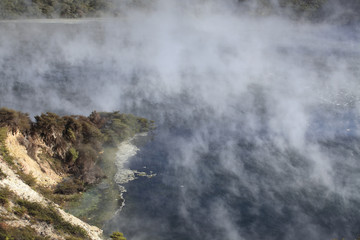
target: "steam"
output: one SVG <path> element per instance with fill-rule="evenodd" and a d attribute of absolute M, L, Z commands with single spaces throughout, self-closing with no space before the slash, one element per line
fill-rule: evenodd
<path fill-rule="evenodd" d="M 359 203 L 360 170 L 359 127 L 359 65 L 360 61 L 359 30 L 358 26 L 339 26 L 326 23 L 316 24 L 294 21 L 276 15 L 258 16 L 253 5 L 239 7 L 237 1 L 197 1 L 158 1 L 136 5 L 124 2 L 122 17 L 111 19 L 40 23 L 36 21 L 0 22 L 0 105 L 36 114 L 47 111 L 69 114 L 89 114 L 92 110 L 129 112 L 156 120 L 159 127 L 157 141 L 163 145 L 168 157 L 166 170 L 175 174 L 167 174 L 162 180 L 164 185 L 185 186 L 177 192 L 177 214 L 181 216 L 183 227 L 193 233 L 193 239 L 262 239 L 326 239 L 346 237 L 355 238 L 360 224 Z M 129 223 L 144 230 L 131 236 L 136 240 L 155 236 L 159 239 L 166 239 L 162 234 L 172 226 L 159 219 L 144 219 L 128 218 Z M 241 211 L 236 211 L 238 205 L 244 206 Z M 249 14 L 243 9 L 254 9 Z M 209 195 L 212 202 L 203 199 Z M 207 219 L 200 224 L 198 218 Z"/>

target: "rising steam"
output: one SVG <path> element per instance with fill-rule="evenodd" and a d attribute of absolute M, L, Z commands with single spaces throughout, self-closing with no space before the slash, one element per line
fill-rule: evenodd
<path fill-rule="evenodd" d="M 261 15 L 256 5 L 240 5 L 235 1 L 200 1 L 158 1 L 134 6 L 123 1 L 122 15 L 115 19 L 41 23 L 36 21 L 0 22 L 0 105 L 35 114 L 47 111 L 68 114 L 88 114 L 93 110 L 130 112 L 155 120 L 160 129 L 157 138 L 167 153 L 167 168 L 162 183 L 183 187 L 177 191 L 177 205 L 174 210 L 179 217 L 182 227 L 193 234 L 191 239 L 308 239 L 355 238 L 360 225 L 360 172 L 359 123 L 360 61 L 359 28 L 355 25 L 341 26 L 325 22 L 319 23 L 292 20 L 285 16 L 269 14 Z M 141 229 L 131 237 L 136 240 L 154 236 L 158 239 L 168 239 L 162 235 L 171 227 L 166 219 L 140 219 L 128 218 L 129 223 Z M 183 134 L 174 133 L 180 129 Z"/>

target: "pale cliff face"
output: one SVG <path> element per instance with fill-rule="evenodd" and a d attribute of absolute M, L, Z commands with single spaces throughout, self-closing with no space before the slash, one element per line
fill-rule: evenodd
<path fill-rule="evenodd" d="M 36 179 L 37 184 L 48 187 L 54 186 L 62 180 L 64 176 L 60 173 L 56 173 L 52 168 L 48 160 L 39 158 L 38 155 L 42 153 L 46 147 L 47 146 L 38 139 L 39 144 L 44 148 L 38 148 L 35 154 L 35 159 L 30 157 L 25 147 L 18 141 L 24 137 L 20 133 L 12 134 L 9 133 L 6 141 L 6 147 L 9 149 L 10 153 L 16 160 L 23 172 L 27 174 L 32 174 Z"/>
<path fill-rule="evenodd" d="M 92 226 L 69 214 L 62 210 L 58 205 L 47 199 L 28 185 L 22 181 L 9 165 L 0 156 L 0 168 L 5 177 L 0 178 L 0 189 L 6 188 L 15 194 L 17 198 L 33 202 L 39 203 L 45 207 L 50 206 L 55 207 L 55 209 L 65 221 L 73 225 L 78 226 L 85 230 L 89 237 L 89 239 L 96 240 L 102 239 L 102 230 L 94 226 Z M 19 143 L 20 134 L 9 134 L 5 142 L 10 154 L 14 159 L 15 163 L 24 173 L 33 175 L 36 179 L 36 184 L 47 187 L 57 184 L 63 177 L 54 172 L 51 168 L 48 162 L 43 161 L 37 158 L 36 160 L 29 156 L 24 146 Z M 13 208 L 16 203 L 10 202 L 8 207 L 0 206 L 0 218 L 5 219 L 2 223 L 11 227 L 29 227 L 35 230 L 40 236 L 47 236 L 51 239 L 57 239 L 61 240 L 66 238 L 62 234 L 55 230 L 52 225 L 45 222 L 35 221 L 30 221 L 31 217 L 25 214 L 22 218 L 13 213 Z"/>

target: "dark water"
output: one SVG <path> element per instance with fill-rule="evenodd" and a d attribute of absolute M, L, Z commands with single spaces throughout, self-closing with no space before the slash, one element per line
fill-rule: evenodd
<path fill-rule="evenodd" d="M 192 169 L 169 162 L 177 147 L 168 144 L 177 138 L 191 138 L 191 133 L 184 129 L 165 129 L 159 128 L 155 133 L 154 139 L 145 145 L 131 161 L 130 167 L 134 169 L 142 169 L 147 166 L 146 172 L 152 170 L 158 174 L 154 179 L 141 178 L 125 185 L 128 191 L 125 195 L 126 205 L 121 212 L 105 225 L 105 231 L 109 233 L 115 230 L 122 230 L 129 239 L 265 239 L 325 239 L 337 238 L 354 239 L 360 234 L 360 200 L 355 197 L 344 197 L 340 186 L 356 191 L 360 188 L 353 180 L 359 178 L 360 166 L 358 160 L 360 156 L 360 139 L 347 135 L 327 141 L 323 139 L 316 142 L 334 163 L 336 179 L 334 184 L 338 192 L 331 191 L 321 183 L 315 181 L 310 177 L 314 164 L 306 158 L 307 153 L 303 153 L 290 148 L 281 150 L 273 143 L 267 140 L 257 143 L 234 136 L 228 136 L 220 141 L 211 142 L 209 152 L 202 152 L 195 161 Z M 243 167 L 233 166 L 234 172 L 229 171 L 221 160 L 224 141 L 235 141 L 234 159 Z M 348 161 L 358 162 L 349 168 Z M 273 166 L 281 164 L 281 171 Z M 240 168 L 242 172 L 235 172 Z"/>
<path fill-rule="evenodd" d="M 126 207 L 105 225 L 106 233 L 120 229 L 131 240 L 213 239 L 238 240 L 244 239 L 299 240 L 355 239 L 360 234 L 360 81 L 360 67 L 359 28 L 289 22 L 278 18 L 235 15 L 232 11 L 218 11 L 210 5 L 205 10 L 194 8 L 190 11 L 176 8 L 175 0 L 171 5 L 153 11 L 149 9 L 107 22 L 86 24 L 44 24 L 0 23 L 0 105 L 28 112 L 33 116 L 50 110 L 59 114 L 90 114 L 93 110 L 131 113 L 154 120 L 158 126 L 153 139 L 144 145 L 131 162 L 130 167 L 137 170 L 158 173 L 154 178 L 141 178 L 126 185 Z"/>

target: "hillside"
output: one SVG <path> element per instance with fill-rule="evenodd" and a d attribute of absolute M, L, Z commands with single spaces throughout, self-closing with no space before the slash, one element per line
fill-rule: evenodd
<path fill-rule="evenodd" d="M 0 19 L 38 18 L 83 18 L 90 17 L 113 16 L 118 15 L 120 11 L 121 1 L 107 0 L 2 0 L 0 3 Z M 237 0 L 237 4 L 239 8 L 247 9 L 249 11 L 255 10 L 259 15 L 268 14 L 287 15 L 288 17 L 298 19 L 308 19 L 314 21 L 330 20 L 342 23 L 346 23 L 359 20 L 358 13 L 360 9 L 360 5 L 359 1 L 355 0 L 342 1 L 338 0 L 316 0 L 312 1 L 304 0 L 280 0 L 274 1 L 254 0 Z M 146 1 L 136 0 L 130 2 L 137 6 Z"/>
<path fill-rule="evenodd" d="M 360 21 L 359 20 L 360 2 L 356 0 L 349 0 L 345 1 L 335 0 L 283 0 L 271 1 L 257 0 L 253 1 L 247 0 L 237 0 L 241 4 L 256 10 L 257 14 L 264 15 L 272 14 L 284 16 L 291 19 L 302 20 L 309 20 L 313 22 L 322 22 L 324 21 L 341 24 L 346 24 Z"/>
<path fill-rule="evenodd" d="M 111 7 L 112 1 L 98 0 L 2 0 L 0 3 L 0 18 L 4 19 L 27 18 L 51 18 L 55 17 L 68 18 L 93 17 L 100 16 L 104 11 L 108 11 Z"/>
<path fill-rule="evenodd" d="M 109 113 L 101 113 L 93 112 L 89 117 L 79 116 L 59 116 L 53 113 L 47 113 L 35 117 L 35 122 L 30 121 L 29 115 L 9 109 L 4 108 L 0 110 L 0 215 L 1 222 L 0 227 L 0 239 L 102 239 L 102 230 L 90 225 L 63 211 L 61 206 L 70 201 L 76 201 L 83 192 L 106 176 L 98 165 L 102 160 L 103 146 L 115 146 L 136 133 L 145 132 L 152 128 L 152 122 L 145 119 L 117 112 Z"/>

